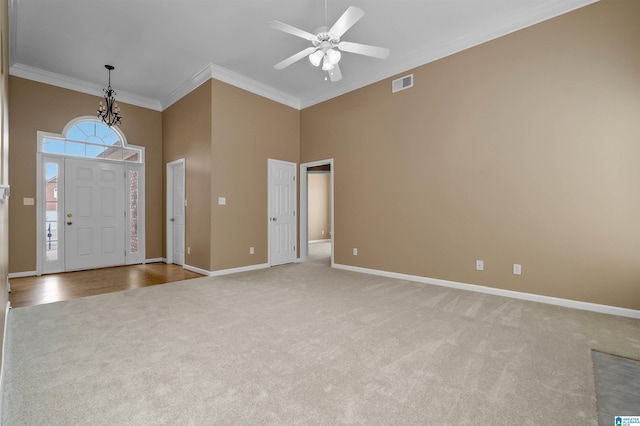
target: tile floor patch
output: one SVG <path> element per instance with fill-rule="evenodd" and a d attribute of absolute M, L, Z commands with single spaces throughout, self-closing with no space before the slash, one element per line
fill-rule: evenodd
<path fill-rule="evenodd" d="M 640 361 L 592 350 L 592 356 L 597 402 L 598 417 L 600 426 L 615 426 L 615 416 L 640 416 Z"/>

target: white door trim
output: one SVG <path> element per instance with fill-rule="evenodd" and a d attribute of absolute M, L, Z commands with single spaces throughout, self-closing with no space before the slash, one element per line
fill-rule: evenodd
<path fill-rule="evenodd" d="M 35 273 L 38 277 L 44 273 L 67 272 L 65 264 L 65 228 L 63 224 L 65 219 L 64 212 L 64 207 L 65 160 L 69 159 L 76 160 L 84 160 L 91 162 L 114 163 L 112 162 L 80 157 L 76 157 L 36 152 L 36 177 L 37 181 L 35 202 L 36 208 L 36 238 L 37 242 L 36 253 L 36 269 Z M 43 167 L 46 162 L 54 162 L 58 164 L 58 179 L 59 201 L 61 205 L 59 209 L 58 222 L 59 226 L 58 245 L 59 262 L 56 268 L 51 270 L 45 270 L 45 253 L 44 249 L 45 233 L 44 220 L 46 212 L 45 200 L 46 186 Z M 146 258 L 145 213 L 145 164 L 137 163 L 115 162 L 124 165 L 125 171 L 134 170 L 139 171 L 138 204 L 138 236 L 139 252 L 133 256 L 129 251 L 129 216 L 125 222 L 125 243 L 126 255 L 125 264 L 131 264 L 144 263 Z M 129 207 L 129 195 L 127 181 L 125 177 L 125 208 Z"/>
<path fill-rule="evenodd" d="M 328 159 L 300 164 L 300 213 L 299 217 L 300 225 L 300 261 L 304 262 L 308 255 L 308 169 L 313 167 L 326 165 L 330 165 L 330 212 L 331 260 L 331 267 L 334 267 L 334 240 L 335 236 L 334 223 L 334 163 L 332 158 Z"/>
<path fill-rule="evenodd" d="M 173 196 L 174 168 L 178 165 L 183 165 L 182 170 L 185 175 L 185 179 L 183 179 L 183 193 L 186 199 L 186 163 L 185 158 L 181 158 L 170 162 L 166 164 L 166 244 L 166 264 L 173 264 L 173 224 L 170 219 L 173 215 Z M 183 215 L 185 218 L 185 232 L 182 238 L 186 239 L 186 218 L 184 208 L 184 203 L 182 203 Z M 184 263 L 186 264 L 186 258 Z"/>
<path fill-rule="evenodd" d="M 290 166 L 293 166 L 293 176 L 296 183 L 294 186 L 297 190 L 297 163 L 268 158 L 268 180 L 267 184 L 268 188 L 267 219 L 268 239 L 267 243 L 268 263 L 271 267 L 272 263 L 271 249 L 272 245 L 271 216 L 272 196 L 271 171 L 271 166 L 275 164 L 282 164 Z M 293 191 L 293 196 L 294 216 L 297 216 L 297 191 Z M 297 226 L 293 226 L 293 241 L 297 248 Z M 297 260 L 294 252 L 294 262 Z M 297 217 L 293 220 L 297 223 Z"/>

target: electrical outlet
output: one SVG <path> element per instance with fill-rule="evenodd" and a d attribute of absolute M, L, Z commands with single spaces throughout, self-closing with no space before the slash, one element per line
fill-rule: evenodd
<path fill-rule="evenodd" d="M 254 247 L 250 247 L 249 252 L 252 256 L 255 252 Z"/>
<path fill-rule="evenodd" d="M 513 264 L 513 274 L 516 275 L 521 275 L 522 271 L 521 265 L 519 264 Z"/>
<path fill-rule="evenodd" d="M 484 261 L 482 260 L 476 260 L 476 270 L 481 271 L 485 270 L 484 269 Z"/>
<path fill-rule="evenodd" d="M 321 234 L 324 235 L 325 233 L 324 229 L 323 231 L 322 229 Z"/>
<path fill-rule="evenodd" d="M 189 245 L 187 248 L 187 254 L 191 254 L 191 250 Z"/>
<path fill-rule="evenodd" d="M 353 248 L 353 255 L 356 256 L 358 255 L 358 250 L 357 248 Z"/>

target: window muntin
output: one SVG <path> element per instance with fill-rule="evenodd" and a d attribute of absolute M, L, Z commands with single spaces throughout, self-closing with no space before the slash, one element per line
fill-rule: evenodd
<path fill-rule="evenodd" d="M 42 139 L 42 152 L 49 154 L 54 154 L 95 159 L 104 159 L 108 160 L 141 163 L 142 157 L 139 150 L 125 145 L 118 134 L 112 129 L 98 121 L 86 120 L 88 121 L 81 121 L 71 127 L 66 133 L 65 137 L 47 136 Z"/>

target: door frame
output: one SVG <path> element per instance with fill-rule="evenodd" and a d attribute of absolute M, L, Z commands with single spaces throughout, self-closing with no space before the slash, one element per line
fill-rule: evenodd
<path fill-rule="evenodd" d="M 64 224 L 65 190 L 65 161 L 69 159 L 93 162 L 113 163 L 108 161 L 37 152 L 36 157 L 36 197 L 35 201 L 36 209 L 36 275 L 40 276 L 44 273 L 68 272 L 65 259 L 65 240 L 66 236 Z M 146 243 L 145 226 L 146 220 L 145 167 L 145 163 L 136 163 L 116 162 L 124 166 L 125 179 L 124 190 L 126 218 L 125 223 L 125 242 L 124 247 L 126 252 L 124 265 L 135 264 L 144 264 L 146 260 Z M 54 162 L 58 164 L 58 199 L 62 206 L 58 211 L 58 263 L 55 270 L 45 271 L 45 256 L 43 243 L 45 234 L 44 220 L 46 213 L 46 185 L 43 167 L 46 162 Z M 130 230 L 129 226 L 130 198 L 127 184 L 131 171 L 138 171 L 138 251 L 135 255 L 130 252 Z"/>
<path fill-rule="evenodd" d="M 326 165 L 330 165 L 330 217 L 331 263 L 331 267 L 334 267 L 334 240 L 335 236 L 334 213 L 334 160 L 331 158 L 329 159 L 310 162 L 300 164 L 300 213 L 299 217 L 300 229 L 300 244 L 299 242 L 300 255 L 299 262 L 305 262 L 308 255 L 308 207 L 309 197 L 308 190 L 308 169 L 313 167 Z"/>
<path fill-rule="evenodd" d="M 171 216 L 173 216 L 173 203 L 174 177 L 175 166 L 182 165 L 183 175 L 183 192 L 184 200 L 186 200 L 186 161 L 184 157 L 179 159 L 166 163 L 166 259 L 166 264 L 173 264 L 173 226 L 170 220 Z M 184 219 L 184 225 L 185 231 L 183 235 L 183 246 L 186 247 L 186 224 L 187 226 L 184 201 L 182 204 L 182 211 Z M 182 266 L 186 263 L 186 252 L 185 255 L 185 261 Z"/>
<path fill-rule="evenodd" d="M 116 162 L 125 165 L 125 208 L 130 212 L 130 192 L 127 185 L 130 171 L 138 171 L 138 251 L 135 255 L 130 252 L 130 226 L 125 224 L 125 264 L 146 263 L 146 239 L 145 232 L 146 222 L 145 209 L 146 201 L 145 186 L 146 164 L 145 147 L 128 144 L 126 137 L 116 125 L 112 129 L 121 143 L 120 147 L 137 150 L 139 157 L 137 162 L 101 159 L 63 154 L 56 152 L 44 152 L 44 139 L 51 139 L 66 142 L 69 131 L 81 122 L 101 122 L 94 116 L 81 116 L 73 119 L 66 124 L 61 134 L 41 131 L 37 131 L 36 170 L 36 197 L 34 201 L 36 208 L 36 275 L 40 276 L 44 273 L 45 265 L 45 241 L 44 220 L 46 213 L 46 183 L 44 177 L 43 165 L 47 159 L 51 159 L 58 163 L 59 171 L 59 180 L 58 189 L 63 188 L 59 195 L 59 201 L 64 205 L 64 173 L 65 159 L 83 159 L 93 162 Z M 59 252 L 64 254 L 64 227 L 58 228 Z M 58 213 L 58 221 L 59 227 L 63 222 L 65 217 L 61 209 Z M 62 261 L 57 265 L 61 272 L 67 269 L 62 255 Z M 88 143 L 80 141 L 78 143 Z"/>
<path fill-rule="evenodd" d="M 293 193 L 294 218 L 295 225 L 293 228 L 293 238 L 296 248 L 299 249 L 297 242 L 298 237 L 297 226 L 298 225 L 297 214 L 298 209 L 297 204 L 297 188 L 298 190 L 297 181 L 297 163 L 287 161 L 268 158 L 267 172 L 268 176 L 267 183 L 268 194 L 267 205 L 267 228 L 268 232 L 267 249 L 267 262 L 269 266 L 272 266 L 271 259 L 271 248 L 272 238 L 270 210 L 272 198 L 271 179 L 271 165 L 279 163 L 289 165 L 293 165 L 294 181 L 296 184 L 294 185 L 295 189 Z M 294 253 L 294 262 L 298 262 L 299 258 Z"/>

